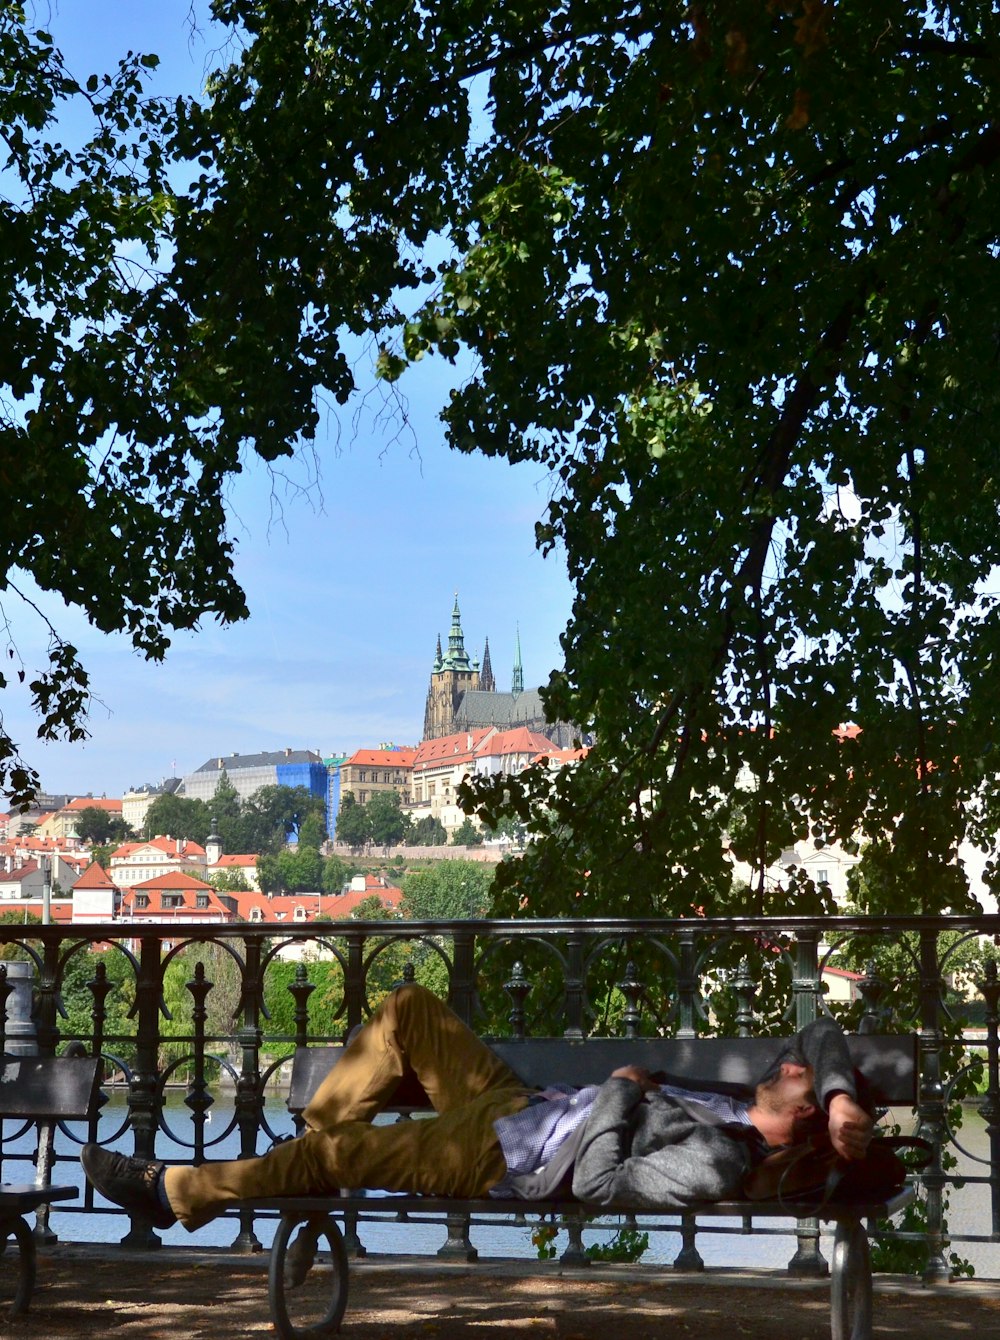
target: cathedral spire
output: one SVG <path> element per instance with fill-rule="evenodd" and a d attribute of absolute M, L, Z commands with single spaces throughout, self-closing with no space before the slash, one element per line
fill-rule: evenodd
<path fill-rule="evenodd" d="M 450 633 L 448 640 L 448 651 L 443 664 L 443 668 L 453 670 L 468 671 L 470 667 L 469 659 L 464 646 L 464 637 L 461 625 L 461 618 L 458 601 L 458 594 L 456 590 Z"/>
<path fill-rule="evenodd" d="M 521 694 L 524 689 L 524 683 L 520 644 L 519 633 L 519 624 L 516 627 L 516 641 L 515 658 L 512 679 L 512 693 L 515 697 Z"/>
<path fill-rule="evenodd" d="M 437 637 L 436 652 L 432 670 L 433 673 L 438 673 L 441 671 L 443 662 L 440 632 Z"/>
<path fill-rule="evenodd" d="M 480 688 L 485 691 L 492 692 L 496 691 L 495 681 L 492 669 L 489 648 L 488 636 L 485 640 L 484 651 L 480 676 Z"/>

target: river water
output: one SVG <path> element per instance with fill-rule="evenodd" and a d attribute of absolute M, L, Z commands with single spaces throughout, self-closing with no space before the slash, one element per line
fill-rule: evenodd
<path fill-rule="evenodd" d="M 743 1234 L 740 1220 L 707 1220 L 719 1232 L 699 1231 L 697 1245 L 706 1265 L 781 1268 L 794 1253 L 793 1221 L 759 1220 L 753 1235 Z M 362 1223 L 358 1233 L 370 1253 L 435 1254 L 444 1240 L 444 1226 L 385 1220 Z M 118 1242 L 128 1229 L 123 1216 L 105 1212 L 86 1213 L 72 1202 L 52 1206 L 52 1227 L 65 1241 Z M 989 1187 L 969 1184 L 950 1193 L 949 1226 L 953 1234 L 985 1235 L 990 1232 Z M 470 1235 L 481 1256 L 534 1257 L 537 1251 L 530 1240 L 531 1226 L 474 1224 Z M 989 1168 L 980 1162 L 989 1148 L 984 1123 L 978 1113 L 967 1108 L 960 1137 L 966 1152 L 959 1154 L 958 1174 L 985 1176 Z M 194 1238 L 178 1225 L 161 1235 L 166 1244 L 194 1242 L 207 1246 L 230 1246 L 240 1228 L 235 1218 L 222 1218 L 204 1227 Z M 214 1160 L 238 1155 L 237 1133 L 223 1134 L 232 1114 L 232 1095 L 219 1093 L 205 1138 L 223 1137 L 207 1154 Z M 978 1277 L 1000 1280 L 1000 1243 L 954 1243 L 953 1251 L 971 1263 Z M 673 1230 L 650 1232 L 650 1246 L 643 1260 L 669 1264 L 680 1250 L 680 1235 Z M 170 1091 L 167 1102 L 167 1121 L 181 1142 L 191 1139 L 191 1119 L 181 1091 Z M 281 1094 L 268 1094 L 265 1106 L 266 1119 L 277 1136 L 294 1131 Z M 102 1113 L 102 1130 L 112 1130 L 125 1121 L 125 1095 L 116 1090 Z M 73 1159 L 60 1162 L 53 1180 L 82 1187 L 82 1171 Z M 189 1147 L 164 1139 L 157 1152 L 168 1160 L 190 1158 Z M 31 1180 L 31 1170 L 10 1161 L 4 1165 L 4 1180 Z M 276 1221 L 258 1219 L 255 1232 L 265 1247 L 270 1245 Z M 613 1235 L 612 1229 L 587 1229 L 584 1242 L 607 1242 Z M 61 1133 L 56 1144 L 61 1155 L 73 1155 L 73 1148 Z M 131 1152 L 131 1136 L 127 1134 L 110 1146 Z M 27 1138 L 7 1145 L 8 1153 L 27 1147 Z M 833 1241 L 824 1235 L 821 1248 L 829 1260 Z M 555 1243 L 558 1254 L 565 1248 L 566 1236 L 562 1231 Z M 69 1126 L 80 1139 L 87 1138 L 82 1126 Z"/>

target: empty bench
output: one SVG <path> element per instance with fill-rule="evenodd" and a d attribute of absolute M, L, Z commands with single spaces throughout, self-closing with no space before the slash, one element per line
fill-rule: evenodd
<path fill-rule="evenodd" d="M 36 1278 L 35 1234 L 24 1216 L 54 1202 L 74 1198 L 79 1194 L 76 1186 L 52 1185 L 49 1180 L 48 1143 L 53 1125 L 60 1120 L 89 1119 L 97 1101 L 99 1061 L 82 1057 L 1 1056 L 0 1061 L 0 1121 L 15 1123 L 13 1132 L 3 1131 L 7 1141 L 29 1126 L 38 1123 L 37 1174 L 35 1182 L 0 1183 L 0 1241 L 5 1245 L 12 1236 L 18 1245 L 19 1272 L 10 1309 L 12 1318 L 27 1309 L 30 1303 Z"/>
<path fill-rule="evenodd" d="M 281 1340 L 313 1340 L 336 1333 L 347 1305 L 349 1276 L 348 1250 L 339 1217 L 353 1241 L 359 1210 L 359 1198 L 347 1191 L 337 1196 L 255 1198 L 253 1208 L 278 1212 L 280 1219 L 270 1254 L 269 1297 L 273 1324 Z M 705 1084 L 721 1081 L 752 1088 L 785 1043 L 783 1039 L 594 1039 L 540 1038 L 490 1042 L 490 1046 L 530 1088 L 561 1082 L 579 1087 L 604 1081 L 617 1067 L 630 1063 Z M 640 1211 L 644 1220 L 661 1218 L 686 1231 L 689 1245 L 676 1264 L 681 1268 L 702 1268 L 693 1246 L 693 1227 L 698 1219 L 714 1217 L 780 1218 L 833 1223 L 835 1231 L 831 1276 L 831 1331 L 833 1340 L 870 1340 L 872 1324 L 872 1279 L 866 1222 L 889 1218 L 908 1203 L 913 1193 L 909 1187 L 891 1198 L 862 1202 L 816 1204 L 741 1200 L 695 1204 L 684 1210 Z M 606 1218 L 616 1211 L 572 1199 L 541 1201 L 447 1198 L 394 1193 L 366 1202 L 369 1212 L 417 1218 L 432 1216 L 447 1220 L 451 1251 L 467 1248 L 466 1228 L 470 1220 L 571 1214 L 581 1226 L 586 1216 Z M 916 1036 L 848 1036 L 853 1061 L 870 1083 L 872 1100 L 881 1107 L 916 1105 Z M 301 1048 L 295 1053 L 288 1107 L 298 1117 L 343 1049 L 339 1047 Z M 325 1242 L 328 1261 L 300 1287 L 287 1286 L 284 1262 L 298 1230 Z M 407 1116 L 429 1108 L 426 1096 L 413 1080 L 402 1081 L 387 1109 Z"/>

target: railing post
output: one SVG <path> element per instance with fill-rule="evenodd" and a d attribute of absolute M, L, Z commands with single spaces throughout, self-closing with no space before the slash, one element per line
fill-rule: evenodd
<path fill-rule="evenodd" d="M 474 1008 L 476 991 L 475 974 L 475 936 L 472 931 L 461 929 L 454 931 L 452 942 L 453 952 L 452 970 L 450 975 L 448 1005 L 468 1027 L 474 1028 Z"/>
<path fill-rule="evenodd" d="M 732 983 L 733 992 L 737 999 L 736 1018 L 738 1036 L 743 1037 L 751 1036 L 754 1017 L 753 1003 L 757 992 L 757 986 L 750 973 L 749 960 L 745 957 L 740 963 Z"/>
<path fill-rule="evenodd" d="M 812 931 L 799 931 L 796 937 L 795 972 L 791 985 L 793 1000 L 795 1027 L 800 1031 L 816 1018 L 818 997 L 820 992 L 818 957 L 818 935 Z M 820 1226 L 817 1218 L 799 1220 L 796 1231 L 797 1249 L 787 1266 L 789 1274 L 796 1277 L 823 1278 L 829 1274 L 829 1266 L 820 1249 Z"/>
<path fill-rule="evenodd" d="M 93 1000 L 92 1012 L 93 1024 L 92 1053 L 93 1057 L 100 1057 L 103 1051 L 104 1033 L 106 1021 L 106 1003 L 108 994 L 114 989 L 114 984 L 107 979 L 107 968 L 105 962 L 99 962 L 95 967 L 95 975 L 86 983 Z"/>
<path fill-rule="evenodd" d="M 863 1011 L 857 1029 L 858 1034 L 863 1035 L 877 1033 L 882 1026 L 885 1014 L 883 1000 L 888 988 L 888 983 L 878 974 L 875 962 L 869 962 L 865 974 L 857 983 L 857 988 L 863 1004 Z"/>
<path fill-rule="evenodd" d="M 6 1039 L 7 1005 L 8 999 L 14 989 L 13 984 L 8 981 L 8 971 L 6 963 L 0 963 L 0 1054 L 6 1055 Z"/>
<path fill-rule="evenodd" d="M 106 1006 L 107 997 L 117 984 L 108 980 L 106 963 L 100 961 L 95 967 L 94 977 L 86 983 L 93 999 L 92 1016 L 94 1024 L 91 1046 L 91 1055 L 100 1060 L 104 1054 L 104 1035 L 107 1015 Z M 98 1129 L 100 1109 L 108 1103 L 108 1096 L 102 1090 L 98 1096 L 95 1107 L 88 1120 L 88 1141 L 96 1141 L 98 1137 Z"/>
<path fill-rule="evenodd" d="M 44 962 L 35 1002 L 35 1025 L 39 1053 L 44 1056 L 54 1056 L 61 1034 L 57 1024 L 59 962 L 61 945 L 58 940 L 48 939 L 44 947 Z M 51 1175 L 54 1162 L 54 1122 L 40 1120 L 37 1124 L 37 1146 L 35 1176 L 36 1185 L 44 1187 L 51 1185 Z M 33 1234 L 35 1241 L 41 1244 L 51 1244 L 57 1241 L 57 1235 L 49 1228 L 50 1206 L 44 1203 L 36 1211 Z"/>
<path fill-rule="evenodd" d="M 564 1037 L 582 1038 L 584 1034 L 584 940 L 580 932 L 570 932 L 567 936 L 566 963 L 566 973 L 564 985 Z"/>
<path fill-rule="evenodd" d="M 818 962 L 818 934 L 813 931 L 799 931 L 796 936 L 796 949 L 795 972 L 791 986 L 794 1008 L 794 1025 L 797 1031 L 803 1029 L 817 1017 L 818 1010 L 817 1006 L 821 991 L 820 976 Z"/>
<path fill-rule="evenodd" d="M 161 996 L 160 938 L 156 933 L 143 936 L 140 943 L 139 973 L 136 988 L 135 1014 L 137 1019 L 136 1062 L 128 1093 L 129 1120 L 132 1130 L 135 1157 L 147 1160 L 155 1159 L 155 1145 L 160 1113 L 160 1098 L 158 1084 L 159 1017 Z M 122 1245 L 144 1249 L 160 1247 L 161 1241 L 147 1221 L 133 1217 L 131 1229 L 122 1240 Z"/>
<path fill-rule="evenodd" d="M 624 1033 L 626 1038 L 634 1038 L 638 1037 L 641 1020 L 640 1004 L 644 988 L 638 978 L 636 964 L 631 960 L 627 960 L 624 976 L 618 987 L 627 1002 L 623 1017 Z"/>
<path fill-rule="evenodd" d="M 991 1206 L 991 1233 L 995 1236 L 1000 1235 L 1000 1017 L 997 1012 L 1000 1001 L 1000 986 L 996 961 L 989 961 L 985 967 L 985 980 L 978 984 L 986 1004 L 987 1054 L 988 1086 L 978 1109 L 985 1123 L 990 1152 L 989 1179 Z"/>
<path fill-rule="evenodd" d="M 308 1000 L 316 986 L 308 980 L 307 970 L 303 962 L 296 963 L 294 981 L 287 987 L 295 1003 L 294 1017 L 295 1043 L 296 1048 L 304 1047 L 308 1040 Z"/>
<path fill-rule="evenodd" d="M 680 945 L 678 979 L 677 985 L 678 995 L 678 1037 L 694 1037 L 696 1033 L 695 1024 L 696 1006 L 700 988 L 696 966 L 696 943 L 694 931 L 682 930 L 679 937 Z"/>
<path fill-rule="evenodd" d="M 35 1012 L 33 999 L 35 974 L 34 965 L 30 962 L 11 960 L 3 965 L 3 980 L 0 986 L 0 1036 L 3 1055 L 34 1055 L 39 1052 L 34 1017 Z"/>
<path fill-rule="evenodd" d="M 237 1123 L 240 1135 L 240 1158 L 255 1157 L 263 1104 L 259 1064 L 262 1035 L 260 1024 L 263 991 L 261 968 L 261 943 L 259 939 L 246 939 L 245 944 L 244 978 L 242 988 L 243 1023 L 238 1034 L 242 1057 L 235 1102 Z M 248 1210 L 239 1213 L 241 1229 L 232 1245 L 234 1250 L 247 1253 L 261 1250 L 262 1245 L 255 1234 L 253 1212 Z"/>
<path fill-rule="evenodd" d="M 919 1049 L 921 1078 L 918 1102 L 919 1134 L 932 1143 L 933 1153 L 930 1164 L 920 1176 L 926 1192 L 927 1225 L 926 1230 L 927 1254 L 923 1275 L 925 1282 L 941 1282 L 951 1280 L 951 1270 L 945 1257 L 944 1214 L 944 1189 L 947 1181 L 942 1165 L 942 1147 L 946 1137 L 945 1110 L 940 1061 L 941 1044 L 940 1015 L 942 986 L 937 949 L 937 931 L 923 928 L 920 932 L 920 1017 Z"/>
<path fill-rule="evenodd" d="M 37 986 L 33 1012 L 39 1055 L 54 1057 L 60 1036 L 57 1020 L 58 1004 L 60 940 L 47 938 L 44 947 L 43 965 Z"/>
<path fill-rule="evenodd" d="M 204 1162 L 205 1128 L 208 1112 L 214 1102 L 209 1090 L 205 1072 L 205 1027 L 207 1016 L 206 998 L 214 983 L 205 977 L 204 963 L 199 960 L 195 965 L 194 978 L 185 984 L 193 999 L 194 1075 L 184 1102 L 192 1113 L 194 1156 L 195 1165 Z"/>
<path fill-rule="evenodd" d="M 531 990 L 531 985 L 525 977 L 523 963 L 516 961 L 513 966 L 511 976 L 503 985 L 505 991 L 512 1001 L 512 1008 L 508 1015 L 513 1038 L 524 1040 L 525 1035 L 526 1021 L 525 1005 L 527 997 Z"/>
<path fill-rule="evenodd" d="M 347 942 L 347 963 L 344 982 L 345 1002 L 345 1017 L 344 1038 L 345 1042 L 354 1028 L 365 1022 L 364 1003 L 366 998 L 363 960 L 365 937 L 361 931 L 345 931 Z"/>

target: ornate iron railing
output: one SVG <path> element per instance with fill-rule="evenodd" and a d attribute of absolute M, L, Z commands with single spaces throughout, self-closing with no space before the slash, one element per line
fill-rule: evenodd
<path fill-rule="evenodd" d="M 115 923 L 85 928 L 0 925 L 0 943 L 29 966 L 33 985 L 32 1030 L 11 1011 L 4 1046 L 53 1054 L 79 1045 L 105 1058 L 109 1087 L 117 1083 L 127 1096 L 125 1114 L 61 1127 L 53 1162 L 75 1160 L 80 1142 L 123 1140 L 143 1157 L 159 1156 L 166 1141 L 199 1163 L 227 1136 L 235 1136 L 241 1156 L 262 1152 L 274 1136 L 264 1110 L 264 1095 L 298 1044 L 341 1039 L 398 980 L 421 980 L 446 998 L 463 1019 L 484 1036 L 694 1034 L 795 1031 L 824 1009 L 840 1014 L 848 1030 L 918 1033 L 921 1077 L 916 1126 L 935 1145 L 935 1158 L 919 1178 L 922 1193 L 918 1220 L 881 1237 L 920 1246 L 927 1278 L 950 1275 L 949 1253 L 968 1243 L 1000 1243 L 1000 1049 L 998 1027 L 1000 916 L 944 918 L 785 918 L 316 923 L 284 926 Z M 988 1206 L 980 1232 L 948 1230 L 948 1212 L 972 1191 Z M 984 1123 L 985 1152 L 966 1151 L 958 1122 L 971 1106 Z M 181 1083 L 191 1133 L 173 1131 L 164 1095 Z M 243 1214 L 233 1245 L 249 1251 L 259 1246 L 252 1216 Z M 4 1131 L 0 1148 L 5 1165 L 31 1156 L 18 1150 L 15 1132 Z M 0 966 L 0 1019 L 18 994 Z M 850 984 L 852 999 L 836 1003 L 828 989 L 832 981 Z M 134 1224 L 122 1240 L 148 1246 L 150 1231 Z M 990 1274 L 1000 1277 L 1000 1249 Z M 96 1212 L 88 1190 L 84 1209 Z"/>

